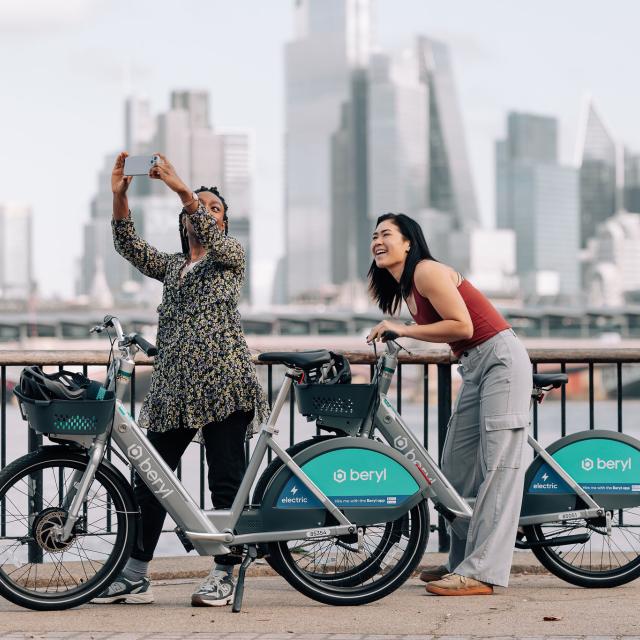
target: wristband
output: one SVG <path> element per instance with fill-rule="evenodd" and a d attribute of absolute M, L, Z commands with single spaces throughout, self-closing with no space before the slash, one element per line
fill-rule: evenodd
<path fill-rule="evenodd" d="M 185 208 L 191 205 L 194 201 L 198 201 L 199 200 L 197 194 L 194 192 L 191 193 L 192 197 L 189 201 L 185 203 L 183 201 L 183 208 Z"/>

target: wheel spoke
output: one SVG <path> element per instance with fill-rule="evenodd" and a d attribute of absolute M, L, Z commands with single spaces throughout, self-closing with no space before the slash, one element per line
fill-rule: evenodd
<path fill-rule="evenodd" d="M 65 460 L 39 452 L 25 456 L 22 467 L 5 468 L 1 473 L 6 474 L 8 469 L 13 475 L 2 478 L 3 492 L 1 496 L 5 505 L 5 535 L 0 540 L 0 583 L 2 593 L 18 604 L 29 607 L 33 601 L 47 602 L 50 607 L 59 598 L 78 597 L 78 604 L 86 601 L 82 594 L 88 593 L 98 578 L 104 579 L 105 572 L 113 571 L 117 559 L 121 557 L 124 546 L 132 544 L 135 526 L 122 526 L 128 521 L 133 525 L 132 507 L 123 501 L 124 492 L 99 469 L 90 487 L 77 521 L 68 540 L 63 542 L 54 538 L 54 531 L 64 523 L 70 500 L 69 491 L 73 491 L 72 480 L 75 473 L 84 471 L 83 463 L 74 459 Z M 42 563 L 31 562 L 31 548 L 41 555 Z M 37 512 L 31 512 L 36 504 Z"/>
<path fill-rule="evenodd" d="M 533 532 L 526 535 L 542 541 L 557 537 L 585 533 L 589 534 L 588 541 L 567 546 L 549 547 L 533 547 L 533 551 L 540 561 L 552 572 L 563 579 L 582 586 L 611 586 L 624 583 L 640 575 L 640 513 L 638 509 L 612 509 L 613 518 L 611 534 L 607 532 L 601 519 L 597 524 L 585 520 L 566 522 L 561 524 L 537 525 L 530 527 Z"/>

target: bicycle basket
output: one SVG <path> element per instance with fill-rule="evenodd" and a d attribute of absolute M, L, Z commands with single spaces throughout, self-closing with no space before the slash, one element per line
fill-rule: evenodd
<path fill-rule="evenodd" d="M 38 433 L 53 434 L 97 435 L 105 432 L 113 418 L 115 403 L 115 394 L 103 388 L 98 382 L 90 380 L 85 376 L 64 371 L 53 374 L 46 374 L 38 367 L 28 367 L 23 370 L 19 386 L 14 389 L 23 419 L 28 421 L 29 426 Z"/>
<path fill-rule="evenodd" d="M 348 419 L 350 426 L 360 426 L 362 422 L 367 416 L 377 391 L 377 386 L 372 384 L 345 384 L 341 385 L 313 384 L 296 384 L 295 389 L 296 399 L 299 412 L 311 419 L 319 419 L 328 426 L 331 422 L 330 418 Z"/>

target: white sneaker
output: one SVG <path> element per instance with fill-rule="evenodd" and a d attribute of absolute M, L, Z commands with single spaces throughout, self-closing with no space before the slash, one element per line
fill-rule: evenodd
<path fill-rule="evenodd" d="M 132 581 L 126 578 L 121 574 L 110 585 L 95 598 L 91 600 L 92 603 L 99 604 L 116 604 L 120 603 L 129 604 L 148 604 L 154 602 L 154 597 L 151 591 L 149 578 L 145 577 L 138 581 Z"/>
<path fill-rule="evenodd" d="M 191 602 L 192 606 L 224 606 L 232 603 L 235 587 L 235 581 L 233 577 L 226 574 L 222 576 L 211 575 L 207 577 L 199 587 L 192 595 Z"/>

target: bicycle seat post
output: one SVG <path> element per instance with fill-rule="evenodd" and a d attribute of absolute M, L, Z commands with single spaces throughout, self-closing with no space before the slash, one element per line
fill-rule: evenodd
<path fill-rule="evenodd" d="M 295 369 L 287 367 L 285 374 L 283 383 L 273 404 L 269 419 L 262 429 L 272 434 L 277 434 L 276 424 L 283 406 L 290 394 L 291 385 L 293 380 L 299 378 L 299 372 Z"/>

